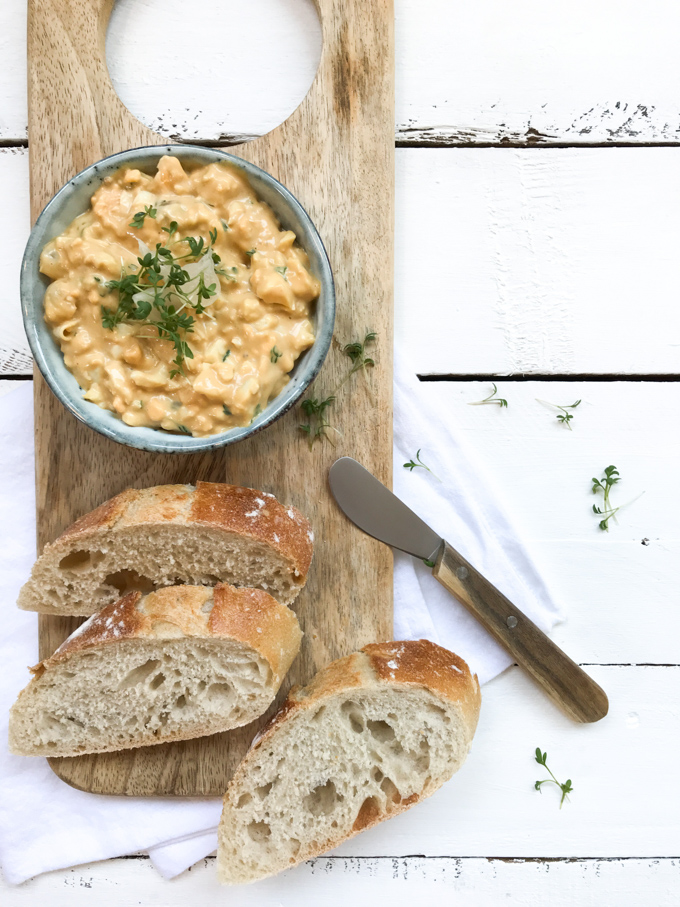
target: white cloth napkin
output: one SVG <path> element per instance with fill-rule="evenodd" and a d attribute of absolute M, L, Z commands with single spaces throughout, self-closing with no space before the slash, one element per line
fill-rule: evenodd
<path fill-rule="evenodd" d="M 519 533 L 505 509 L 501 493 L 489 476 L 476 465 L 474 452 L 470 451 L 448 415 L 443 416 L 430 399 L 430 385 L 420 382 L 414 374 L 396 374 L 394 386 L 394 492 L 546 632 L 563 618 Z M 396 639 L 428 638 L 454 651 L 466 660 L 483 685 L 512 664 L 512 659 L 465 609 L 434 578 L 424 563 L 400 552 L 395 552 L 394 587 L 394 633 Z M 403 464 L 415 459 L 419 447 L 422 451 L 421 458 L 441 481 L 421 467 L 408 471 Z"/>
<path fill-rule="evenodd" d="M 69 787 L 53 774 L 45 760 L 12 756 L 7 751 L 8 710 L 29 677 L 26 667 L 37 662 L 37 615 L 20 611 L 14 606 L 19 589 L 27 577 L 35 555 L 32 382 L 25 382 L 0 400 L 0 524 L 5 528 L 0 553 L 0 605 L 3 615 L 0 656 L 0 864 L 7 882 L 18 883 L 46 871 L 146 850 L 162 875 L 169 879 L 215 850 L 220 800 L 135 799 L 87 794 Z M 451 425 L 428 402 L 428 387 L 403 374 L 395 379 L 395 491 L 544 629 L 549 629 L 561 618 L 528 552 L 515 531 L 487 477 L 482 476 Z M 395 559 L 395 638 L 429 638 L 460 653 L 484 682 L 505 669 L 512 661 L 440 586 L 423 564 L 397 552 Z M 419 468 L 411 472 L 401 468 L 422 446 L 424 459 L 442 481 Z"/>

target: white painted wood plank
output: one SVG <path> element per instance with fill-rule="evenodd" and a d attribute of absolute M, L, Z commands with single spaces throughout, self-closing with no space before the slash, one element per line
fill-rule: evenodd
<path fill-rule="evenodd" d="M 677 373 L 680 347 L 680 310 L 677 277 L 677 249 L 680 245 L 680 170 L 675 149 L 595 149 L 591 150 L 503 150 L 399 149 L 397 156 L 396 301 L 396 336 L 408 345 L 411 367 L 422 373 Z M 18 269 L 28 230 L 27 151 L 19 149 L 0 150 L 0 188 L 4 212 L 0 232 L 8 266 L 2 301 L 5 318 L 4 348 L 27 353 L 19 312 Z"/>
<path fill-rule="evenodd" d="M 577 725 L 562 715 L 517 667 L 484 686 L 480 724 L 465 768 L 434 796 L 413 809 L 341 846 L 335 853 L 350 856 L 385 856 L 399 854 L 520 857 L 571 857 L 670 856 L 680 855 L 680 818 L 676 807 L 680 799 L 680 780 L 662 767 L 654 768 L 660 753 L 673 754 L 680 743 L 680 667 L 600 667 L 587 669 L 610 696 L 610 715 L 595 725 Z M 550 766 L 560 780 L 571 778 L 574 788 L 570 803 L 559 809 L 556 791 L 535 792 L 533 783 L 546 775 L 532 758 L 537 745 L 548 752 Z M 657 783 L 649 783 L 652 772 L 657 772 Z"/>
<path fill-rule="evenodd" d="M 349 903 L 362 907 L 386 902 L 392 907 L 454 903 L 459 907 L 498 907 L 499 903 L 524 907 L 600 907 L 604 904 L 620 907 L 637 907 L 642 902 L 659 907 L 676 907 L 680 861 L 671 859 L 602 860 L 539 862 L 411 857 L 407 858 L 319 859 L 269 881 L 253 886 L 224 889 L 216 883 L 214 859 L 205 860 L 170 884 L 160 879 L 147 859 L 122 860 L 79 867 L 64 873 L 50 873 L 14 889 L 0 883 L 4 907 L 29 907 L 46 901 L 53 907 L 130 907 L 141 903 L 145 907 L 184 907 L 188 903 L 199 903 L 205 907 L 220 907 L 226 903 L 238 907 L 297 907 L 301 904 L 321 904 L 325 907 L 345 907 Z"/>
<path fill-rule="evenodd" d="M 678 565 L 680 561 L 680 541 L 651 539 L 648 546 L 641 544 L 641 540 L 620 542 L 615 539 L 549 540 L 535 538 L 528 542 L 566 615 L 566 620 L 555 628 L 551 636 L 574 660 L 589 664 L 680 664 L 680 610 L 678 606 Z"/>
<path fill-rule="evenodd" d="M 16 389 L 19 384 L 19 380 L 0 379 L 0 398 L 11 392 Z"/>
<path fill-rule="evenodd" d="M 0 246 L 3 250 L 3 270 L 4 278 L 0 287 L 0 310 L 2 314 L 2 334 L 0 338 L 0 374 L 27 374 L 31 372 L 31 359 L 22 323 L 19 290 L 20 266 L 30 227 L 29 202 L 28 152 L 24 149 L 7 148 L 0 150 L 0 210 L 2 214 L 0 221 Z"/>
<path fill-rule="evenodd" d="M 27 78 L 26 55 L 26 0 L 2 0 L 2 28 L 0 28 L 0 141 L 15 140 L 25 140 L 27 135 Z"/>
<path fill-rule="evenodd" d="M 506 141 L 551 142 L 612 142 L 677 141 L 680 134 L 680 107 L 669 88 L 680 76 L 680 64 L 674 38 L 680 25 L 680 9 L 666 0 L 651 0 L 644 4 L 606 0 L 576 0 L 568 4 L 546 4 L 538 0 L 489 0 L 461 4 L 404 0 L 397 4 L 397 126 L 406 139 L 430 141 L 450 140 L 477 143 Z"/>
<path fill-rule="evenodd" d="M 554 631 L 554 638 L 578 661 L 588 663 L 680 663 L 680 612 L 678 608 L 680 484 L 674 477 L 680 431 L 674 415 L 680 406 L 680 382 L 499 382 L 499 394 L 508 400 L 508 408 L 467 405 L 491 393 L 489 382 L 435 382 L 426 385 L 444 419 L 457 426 L 521 531 L 568 619 Z M 620 471 L 621 481 L 612 491 L 611 502 L 623 504 L 645 494 L 618 514 L 618 523 L 611 522 L 609 532 L 600 531 L 592 506 L 602 498 L 592 494 L 592 478 L 613 463 Z M 556 421 L 556 412 L 538 403 L 536 397 L 567 405 L 581 398 L 569 431 Z M 428 463 L 426 438 L 421 456 Z M 434 527 L 446 537 L 446 526 Z"/>
<path fill-rule="evenodd" d="M 611 548 L 629 542 L 651 552 L 655 546 L 678 540 L 678 514 L 680 510 L 680 485 L 674 477 L 680 433 L 676 414 L 680 405 L 680 382 L 504 382 L 498 379 L 498 393 L 508 401 L 507 410 L 492 406 L 468 406 L 470 402 L 482 399 L 493 391 L 490 382 L 433 382 L 426 385 L 444 420 L 450 421 L 466 437 L 525 536 L 536 541 L 601 543 Z M 644 492 L 640 498 L 617 514 L 618 524 L 610 523 L 610 532 L 601 532 L 591 506 L 602 498 L 593 494 L 591 478 L 613 463 L 619 470 L 622 478 L 611 494 L 611 502 L 625 504 Z M 558 423 L 554 414 L 535 398 L 570 404 L 581 398 L 570 432 Z M 616 587 L 634 580 L 621 574 Z M 649 546 L 640 545 L 645 537 L 651 541 Z M 421 453 L 426 462 L 427 446 Z"/>
<path fill-rule="evenodd" d="M 508 400 L 508 407 L 467 405 L 488 395 L 492 388 L 488 382 L 433 382 L 425 385 L 444 421 L 456 426 L 459 437 L 465 438 L 495 492 L 505 503 L 566 614 L 566 622 L 555 629 L 554 638 L 578 661 L 589 663 L 680 663 L 680 611 L 678 604 L 680 545 L 677 515 L 680 511 L 680 485 L 674 477 L 680 440 L 680 429 L 674 415 L 680 407 L 680 382 L 499 382 L 499 394 Z M 600 530 L 591 506 L 602 499 L 592 493 L 592 478 L 612 464 L 618 467 L 622 478 L 610 497 L 615 506 L 644 495 L 620 512 L 607 533 Z M 583 400 L 574 413 L 571 432 L 557 422 L 557 412 L 537 402 L 537 397 L 565 405 Z M 428 463 L 427 438 L 423 438 L 422 459 Z M 445 525 L 434 528 L 451 541 Z"/>
<path fill-rule="evenodd" d="M 588 663 L 647 663 L 676 664 L 680 662 L 679 536 L 680 484 L 675 477 L 680 430 L 675 414 L 680 407 L 680 382 L 498 382 L 499 394 L 508 400 L 508 408 L 467 405 L 488 396 L 492 389 L 488 382 L 429 382 L 424 385 L 444 423 L 456 426 L 456 436 L 466 440 L 493 493 L 506 504 L 567 618 L 553 636 L 578 661 Z M 620 512 L 605 533 L 591 507 L 602 498 L 592 494 L 592 478 L 612 464 L 618 467 L 622 478 L 610 496 L 615 507 L 640 497 Z M 571 432 L 557 422 L 557 411 L 540 404 L 536 398 L 567 404 L 583 400 L 574 413 Z M 427 437 L 421 438 L 423 462 L 433 465 Z M 455 545 L 446 524 L 433 527 Z M 448 480 L 433 464 L 441 480 Z"/>
<path fill-rule="evenodd" d="M 487 143 L 505 141 L 552 143 L 679 141 L 680 108 L 671 88 L 680 77 L 680 65 L 674 39 L 680 25 L 679 8 L 665 0 L 620 5 L 611 0 L 577 0 L 567 6 L 546 5 L 538 0 L 521 0 L 512 4 L 491 0 L 470 4 L 453 4 L 435 0 L 396 0 L 397 137 L 402 141 Z M 108 51 L 111 74 L 123 100 L 144 122 L 166 135 L 192 140 L 217 140 L 221 137 L 264 132 L 283 120 L 300 101 L 313 77 L 320 47 L 319 26 L 310 0 L 259 0 L 218 5 L 196 0 L 189 18 L 183 0 L 118 0 L 109 30 Z M 5 0 L 0 48 L 0 140 L 26 137 L 25 0 Z M 232 40 L 246 33 L 253 41 Z"/>
<path fill-rule="evenodd" d="M 407 340 L 411 365 L 420 373 L 677 373 L 680 344 L 680 313 L 676 250 L 680 244 L 680 170 L 677 150 L 664 148 L 571 150 L 459 149 L 397 150 L 396 335 Z"/>
<path fill-rule="evenodd" d="M 508 409 L 467 406 L 468 402 L 485 397 L 490 388 L 484 382 L 446 383 L 429 383 L 427 387 L 444 418 L 456 424 L 522 532 L 568 619 L 555 630 L 555 638 L 576 660 L 586 663 L 680 664 L 680 610 L 678 606 L 678 564 L 680 560 L 677 514 L 680 510 L 680 486 L 672 477 L 680 440 L 675 413 L 680 407 L 680 383 L 646 382 L 542 382 L 500 383 L 500 391 L 509 401 Z M 643 491 L 645 495 L 623 511 L 608 533 L 601 531 L 592 509 L 591 477 L 612 462 L 620 469 L 622 480 L 612 493 L 612 501 L 624 503 Z M 569 404 L 582 397 L 570 432 L 558 424 L 553 413 L 535 401 L 537 396 Z M 427 439 L 423 439 L 422 457 L 428 462 Z M 15 382 L 0 381 L 0 394 Z M 446 525 L 434 528 L 447 536 Z"/>

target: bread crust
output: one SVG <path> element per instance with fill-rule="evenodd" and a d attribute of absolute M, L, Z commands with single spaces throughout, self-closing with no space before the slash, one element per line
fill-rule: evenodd
<path fill-rule="evenodd" d="M 416 686 L 431 690 L 442 698 L 461 706 L 472 737 L 476 729 L 481 703 L 481 692 L 477 676 L 472 674 L 466 662 L 454 653 L 428 640 L 394 641 L 367 645 L 357 652 L 334 661 L 318 672 L 305 688 L 293 687 L 281 707 L 260 732 L 253 744 L 259 746 L 271 735 L 277 726 L 296 712 L 317 707 L 323 699 L 356 688 L 368 689 L 382 685 L 411 687 Z"/>
<path fill-rule="evenodd" d="M 428 640 L 399 641 L 370 644 L 353 654 L 336 660 L 320 671 L 306 687 L 292 689 L 283 705 L 253 741 L 251 748 L 237 769 L 224 797 L 224 809 L 234 808 L 238 784 L 260 748 L 266 745 L 279 726 L 289 721 L 298 713 L 316 709 L 327 700 L 353 690 L 373 690 L 387 686 L 393 689 L 411 689 L 415 687 L 427 690 L 435 696 L 459 708 L 471 741 L 477 726 L 481 703 L 481 693 L 477 675 L 473 675 L 465 661 L 458 656 Z M 382 813 L 370 805 L 360 811 L 351 830 L 303 851 L 290 865 L 314 858 L 341 844 L 355 835 L 399 814 L 434 793 L 444 782 L 433 778 L 420 794 L 416 793 L 398 803 L 390 803 Z"/>
<path fill-rule="evenodd" d="M 51 656 L 30 670 L 37 676 L 83 651 L 117 643 L 123 640 L 142 639 L 158 640 L 188 637 L 233 640 L 249 646 L 267 661 L 272 671 L 275 683 L 279 685 L 298 651 L 302 635 L 296 614 L 264 591 L 219 584 L 215 587 L 187 586 L 164 587 L 145 596 L 135 590 L 88 618 Z"/>
<path fill-rule="evenodd" d="M 428 640 L 422 640 L 370 644 L 361 650 L 369 657 L 373 669 L 383 682 L 421 686 L 439 694 L 444 699 L 457 704 L 461 707 L 472 736 L 476 730 L 481 704 L 481 692 L 477 675 L 472 675 L 466 662 L 456 654 Z"/>
<path fill-rule="evenodd" d="M 144 526 L 151 530 L 158 526 L 177 525 L 189 528 L 201 526 L 251 539 L 271 547 L 290 566 L 292 586 L 296 595 L 305 584 L 312 558 L 314 536 L 309 522 L 295 507 L 283 505 L 270 493 L 234 485 L 199 481 L 196 485 L 166 485 L 140 489 L 127 489 L 77 520 L 54 541 L 46 545 L 36 565 L 46 556 L 59 560 L 81 546 L 86 547 L 104 533 Z M 19 594 L 18 607 L 33 611 L 36 605 L 31 599 L 35 568 L 34 572 Z M 46 608 L 47 613 L 63 613 L 58 609 Z"/>
<path fill-rule="evenodd" d="M 48 548 L 70 547 L 73 542 L 90 538 L 101 530 L 136 526 L 173 523 L 187 526 L 202 525 L 242 535 L 268 544 L 293 563 L 295 569 L 302 578 L 306 577 L 311 562 L 313 549 L 313 535 L 309 521 L 294 507 L 282 505 L 271 493 L 234 485 L 199 481 L 195 485 L 168 485 L 139 489 L 127 489 L 82 517 L 64 531 Z"/>
<path fill-rule="evenodd" d="M 267 661 L 272 673 L 269 685 L 273 698 L 299 650 L 302 634 L 295 613 L 264 591 L 220 584 L 214 588 L 190 586 L 166 587 L 146 595 L 133 591 L 90 617 L 47 659 L 30 669 L 35 676 L 20 694 L 11 711 L 21 708 L 22 699 L 30 698 L 32 689 L 44 674 L 84 652 L 136 640 L 160 641 L 187 638 L 236 641 L 250 647 Z M 215 733 L 214 725 L 207 724 L 184 734 L 181 729 L 158 739 L 152 735 L 142 738 L 130 748 L 178 741 Z M 112 751 L 114 747 L 94 747 L 79 753 Z M 250 715 L 243 723 L 251 722 L 258 715 Z M 10 720 L 10 743 L 12 747 L 12 733 Z M 73 755 L 55 752 L 50 755 Z"/>

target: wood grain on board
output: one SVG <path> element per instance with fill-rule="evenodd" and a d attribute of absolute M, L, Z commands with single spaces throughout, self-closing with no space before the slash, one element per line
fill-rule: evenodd
<path fill-rule="evenodd" d="M 354 455 L 387 484 L 391 482 L 393 221 L 393 14 L 390 0 L 365 5 L 361 0 L 317 0 L 324 43 L 318 71 L 307 97 L 287 121 L 270 133 L 234 151 L 262 167 L 290 188 L 309 212 L 327 246 L 336 281 L 337 315 L 334 344 L 313 390 L 316 394 L 330 393 L 348 369 L 340 347 L 370 329 L 378 332 L 377 366 L 368 376 L 360 374 L 342 388 L 332 415 L 339 433 L 334 447 L 318 444 L 311 452 L 297 426 L 300 416 L 296 410 L 256 437 L 214 454 L 187 456 L 156 455 L 124 448 L 83 427 L 59 405 L 37 373 L 35 382 L 38 545 L 54 538 L 73 520 L 126 487 L 203 480 L 226 481 L 264 489 L 299 507 L 310 519 L 318 537 L 309 583 L 295 605 L 306 637 L 286 684 L 303 683 L 326 662 L 372 641 L 391 637 L 392 569 L 390 550 L 357 532 L 337 511 L 327 490 L 326 472 L 336 456 Z M 105 31 L 113 0 L 29 0 L 29 125 L 31 220 L 72 175 L 100 158 L 123 149 L 166 142 L 135 119 L 122 104 L 111 87 L 105 61 Z M 136 795 L 220 795 L 257 728 L 253 726 L 230 734 L 120 753 L 49 760 L 56 773 L 71 785 L 90 791 Z M 75 627 L 77 620 L 42 616 L 40 626 L 41 657 L 46 657 Z"/>

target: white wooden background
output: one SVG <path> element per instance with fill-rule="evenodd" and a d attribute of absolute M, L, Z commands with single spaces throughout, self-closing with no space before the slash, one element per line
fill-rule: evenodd
<path fill-rule="evenodd" d="M 322 858 L 254 888 L 219 891 L 211 858 L 171 883 L 164 882 L 142 855 L 49 874 L 13 889 L 0 879 L 2 905 L 160 905 L 373 904 L 377 897 L 401 905 L 455 902 L 463 907 L 518 905 L 677 905 L 680 880 L 680 782 L 676 768 L 680 731 L 680 562 L 678 455 L 680 316 L 680 100 L 679 9 L 667 0 L 573 0 L 568 4 L 494 0 L 396 0 L 397 38 L 396 330 L 414 370 L 426 378 L 445 418 L 455 419 L 499 483 L 569 615 L 554 635 L 610 693 L 611 713 L 600 724 L 578 728 L 556 712 L 515 667 L 485 687 L 481 724 L 464 771 L 431 800 Z M 117 0 L 108 39 L 109 66 L 121 98 L 139 118 L 170 137 L 221 144 L 271 129 L 299 104 L 315 72 L 321 34 L 310 0 L 192 0 L 190 16 L 185 0 Z M 28 230 L 24 1 L 4 0 L 0 46 L 0 233 L 5 278 L 0 286 L 4 330 L 0 348 L 0 393 L 29 376 L 30 360 L 20 322 L 17 270 Z M 645 491 L 607 535 L 596 529 L 589 479 L 612 462 L 622 471 L 617 501 Z M 557 775 L 572 778 L 576 792 L 561 812 L 553 792 L 535 793 L 534 747 L 546 748 Z M 568 433 L 535 398 L 563 403 L 584 400 Z M 487 393 L 494 375 L 509 409 L 466 406 Z M 255 66 L 232 35 L 252 35 L 260 52 Z"/>

